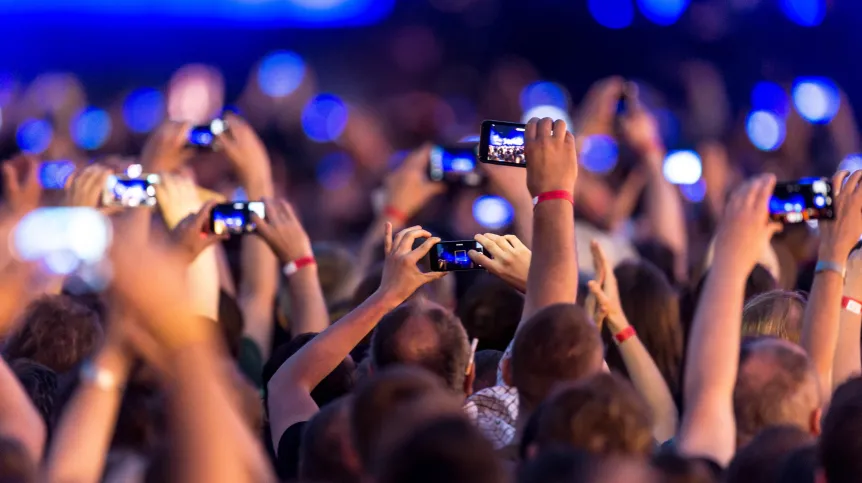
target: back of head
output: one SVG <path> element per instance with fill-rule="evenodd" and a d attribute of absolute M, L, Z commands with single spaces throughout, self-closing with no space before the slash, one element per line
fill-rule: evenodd
<path fill-rule="evenodd" d="M 801 292 L 778 290 L 774 290 L 756 295 L 746 301 L 743 312 L 742 330 L 743 336 L 772 336 L 798 344 L 801 338 L 802 320 L 807 302 L 807 298 Z"/>
<path fill-rule="evenodd" d="M 654 457 L 651 463 L 652 467 L 657 471 L 664 483 L 718 483 L 718 478 L 714 470 L 710 468 L 704 460 L 689 458 L 682 456 L 675 451 L 662 451 Z"/>
<path fill-rule="evenodd" d="M 514 336 L 523 311 L 524 299 L 522 295 L 499 278 L 489 276 L 481 277 L 471 285 L 458 306 L 458 315 L 470 337 L 479 339 L 479 350 L 491 349 L 505 351 Z"/>
<path fill-rule="evenodd" d="M 338 301 L 346 299 L 351 295 L 350 291 L 354 284 L 356 260 L 352 253 L 343 246 L 335 243 L 314 243 L 313 250 L 318 267 L 318 276 L 325 300 L 331 306 Z"/>
<path fill-rule="evenodd" d="M 814 438 L 811 434 L 793 426 L 776 426 L 763 430 L 746 445 L 737 452 L 730 464 L 725 475 L 725 482 L 730 483 L 761 483 L 776 482 L 779 476 L 786 457 L 798 448 L 805 447 L 813 442 Z"/>
<path fill-rule="evenodd" d="M 600 371 L 603 365 L 603 347 L 597 328 L 583 309 L 576 305 L 558 304 L 540 310 L 520 328 L 513 345 L 511 363 L 512 384 L 518 389 L 521 403 L 521 412 L 528 413 L 550 394 L 554 386 L 560 383 L 576 381 Z"/>
<path fill-rule="evenodd" d="M 517 483 L 564 483 L 588 481 L 596 470 L 597 462 L 594 456 L 586 452 L 563 446 L 558 446 L 544 451 L 532 459 L 526 462 L 518 469 Z"/>
<path fill-rule="evenodd" d="M 594 454 L 604 456 L 645 457 L 654 450 L 654 440 L 652 434 L 652 414 L 646 403 L 628 381 L 614 374 L 601 373 L 578 382 L 565 386 L 540 405 L 532 417 L 536 419 L 534 443 L 539 452 L 558 445 L 565 445 Z"/>
<path fill-rule="evenodd" d="M 25 447 L 16 440 L 0 437 L 0 480 L 4 483 L 31 483 L 37 481 L 37 464 L 28 453 Z"/>
<path fill-rule="evenodd" d="M 782 340 L 770 338 L 760 338 L 743 345 L 739 371 L 733 397 L 739 446 L 743 445 L 765 428 L 772 426 L 790 425 L 805 431 L 810 431 L 812 422 L 821 404 L 820 390 L 816 372 L 806 354 L 797 346 Z"/>
<path fill-rule="evenodd" d="M 417 300 L 400 306 L 383 317 L 374 332 L 371 344 L 371 353 L 372 367 L 379 370 L 396 365 L 411 365 L 423 368 L 441 378 L 449 388 L 456 392 L 463 392 L 464 387 L 465 373 L 469 363 L 470 349 L 465 331 L 459 320 L 451 312 L 440 306 L 426 301 Z"/>
<path fill-rule="evenodd" d="M 842 384 L 833 394 L 828 412 L 822 423 L 822 432 L 820 437 L 819 460 L 829 483 L 846 483 L 862 481 L 862 439 L 860 435 L 862 431 L 862 377 L 855 377 Z"/>
<path fill-rule="evenodd" d="M 811 444 L 792 451 L 786 456 L 776 479 L 776 483 L 815 483 L 817 480 L 818 467 L 819 467 L 817 458 L 818 448 L 818 444 Z"/>
<path fill-rule="evenodd" d="M 53 425 L 55 403 L 57 399 L 58 381 L 56 373 L 46 366 L 26 359 L 19 359 L 9 364 L 12 370 L 26 392 L 34 406 L 39 411 L 49 430 Z"/>
<path fill-rule="evenodd" d="M 104 336 L 103 330 L 97 313 L 68 296 L 60 295 L 48 295 L 40 298 L 30 304 L 24 313 L 22 326 L 7 342 L 5 352 L 7 360 L 26 358 L 44 365 L 58 373 L 69 371 L 82 361 L 95 353 L 102 343 Z"/>
<path fill-rule="evenodd" d="M 497 385 L 497 371 L 501 360 L 503 356 L 503 352 L 496 350 L 484 350 L 478 351 L 475 355 L 475 379 L 473 383 L 473 391 L 477 392 L 483 389 Z"/>
<path fill-rule="evenodd" d="M 343 398 L 323 408 L 310 420 L 305 427 L 300 448 L 299 477 L 302 481 L 324 481 L 328 483 L 349 483 L 358 481 L 360 476 L 357 462 L 355 460 L 350 437 L 349 412 L 350 400 Z"/>

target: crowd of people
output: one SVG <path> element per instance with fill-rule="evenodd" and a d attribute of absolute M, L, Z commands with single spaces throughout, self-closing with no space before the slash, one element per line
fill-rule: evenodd
<path fill-rule="evenodd" d="M 524 146 L 493 146 L 489 146 L 488 159 L 492 161 L 516 164 L 523 164 L 527 161 L 525 159 Z"/>
<path fill-rule="evenodd" d="M 384 179 L 382 204 L 361 240 L 311 240 L 295 206 L 278 196 L 268 149 L 253 128 L 239 116 L 228 115 L 229 130 L 216 136 L 214 156 L 222 156 L 248 199 L 265 202 L 265 218 L 252 214 L 256 233 L 230 236 L 210 231 L 212 210 L 225 196 L 206 188 L 193 158 L 202 154 L 187 145 L 190 123 L 164 122 L 148 140 L 137 162 L 145 173 L 158 173 L 157 206 L 120 209 L 100 205 L 108 178 L 128 165 L 95 162 L 77 170 L 60 193 L 45 192 L 37 179 L 40 160 L 23 154 L 3 163 L 2 239 L 10 239 L 27 214 L 51 205 L 100 211 L 113 225 L 107 288 L 82 290 L 76 274 L 60 276 L 6 248 L 0 254 L 0 481 L 9 482 L 223 482 L 534 483 L 573 482 L 855 482 L 861 480 L 862 339 L 862 171 L 838 171 L 833 180 L 834 220 L 791 226 L 770 221 L 768 206 L 777 180 L 774 174 L 757 174 L 705 199 L 702 217 L 688 219 L 680 192 L 661 173 L 665 149 L 654 116 L 634 99 L 621 119 L 614 112 L 623 84 L 614 78 L 598 84 L 574 130 L 562 120 L 532 119 L 524 132 L 526 168 L 481 164 L 487 190 L 507 200 L 515 212 L 510 228 L 474 236 L 484 251 L 467 253 L 487 274 L 431 272 L 425 262 L 441 235 L 418 224 L 451 186 L 428 179 L 429 145 L 414 150 Z M 629 173 L 610 198 L 578 161 L 586 135 L 613 134 L 635 161 Z M 704 147 L 705 171 L 715 172 L 718 154 Z"/>

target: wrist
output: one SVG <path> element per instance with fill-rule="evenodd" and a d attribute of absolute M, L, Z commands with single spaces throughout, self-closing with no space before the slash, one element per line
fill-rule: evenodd
<path fill-rule="evenodd" d="M 250 180 L 241 182 L 249 200 L 260 200 L 260 199 L 274 196 L 274 185 L 270 176 L 265 176 L 261 175 Z"/>
<path fill-rule="evenodd" d="M 317 267 L 316 260 L 312 254 L 309 255 L 293 258 L 288 261 L 282 268 L 283 275 L 288 278 L 292 279 L 300 274 L 305 274 L 310 273 L 316 276 L 317 272 Z"/>
<path fill-rule="evenodd" d="M 373 293 L 369 300 L 372 300 L 375 305 L 379 305 L 387 310 L 393 310 L 403 303 L 409 296 L 401 293 L 396 289 L 389 289 L 391 288 L 381 286 L 378 290 Z"/>

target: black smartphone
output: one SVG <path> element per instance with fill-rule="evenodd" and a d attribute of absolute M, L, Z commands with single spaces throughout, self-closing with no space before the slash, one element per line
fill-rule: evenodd
<path fill-rule="evenodd" d="M 211 149 L 215 140 L 217 135 L 221 134 L 228 130 L 228 124 L 226 120 L 222 119 L 215 119 L 208 124 L 196 126 L 191 129 L 189 133 L 188 144 L 190 146 L 202 149 Z"/>
<path fill-rule="evenodd" d="M 160 180 L 160 176 L 156 174 L 142 174 L 137 177 L 132 177 L 121 175 L 113 175 L 109 176 L 102 195 L 102 205 L 107 206 L 135 207 L 144 206 L 155 206 L 157 201 L 155 186 L 159 184 Z"/>
<path fill-rule="evenodd" d="M 479 156 L 480 162 L 510 166 L 526 167 L 525 142 L 525 124 L 499 121 L 486 120 L 482 124 L 480 133 Z"/>
<path fill-rule="evenodd" d="M 482 180 L 482 176 L 477 170 L 477 144 L 464 144 L 449 146 L 434 146 L 431 151 L 428 170 L 429 180 L 438 181 L 469 186 L 478 186 Z"/>
<path fill-rule="evenodd" d="M 265 219 L 265 209 L 264 202 L 236 202 L 220 204 L 214 206 L 212 211 L 210 225 L 211 232 L 217 235 L 226 234 L 236 235 L 255 232 L 256 226 L 251 217 L 252 213 L 257 214 L 259 218 Z"/>
<path fill-rule="evenodd" d="M 463 241 L 455 241 L 441 242 L 433 246 L 429 254 L 431 271 L 440 272 L 472 270 L 483 270 L 481 266 L 476 264 L 469 258 L 468 253 L 471 249 L 484 254 L 484 248 L 477 242 L 473 240 L 465 240 Z"/>
<path fill-rule="evenodd" d="M 769 203 L 770 216 L 772 220 L 788 224 L 821 219 L 829 220 L 834 219 L 833 187 L 829 178 L 805 178 L 795 182 L 777 183 Z"/>

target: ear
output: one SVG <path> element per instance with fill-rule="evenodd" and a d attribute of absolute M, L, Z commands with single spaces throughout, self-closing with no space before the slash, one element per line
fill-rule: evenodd
<path fill-rule="evenodd" d="M 464 380 L 463 389 L 466 398 L 473 394 L 474 390 L 474 386 L 476 374 L 475 362 L 470 362 L 469 370 Z"/>
<path fill-rule="evenodd" d="M 501 362 L 502 376 L 504 383 L 511 387 L 515 387 L 512 381 L 511 366 L 511 356 L 507 357 L 504 357 Z"/>
<path fill-rule="evenodd" d="M 818 408 L 811 412 L 809 427 L 810 425 L 809 432 L 814 436 L 820 436 L 822 429 L 821 425 L 822 417 L 822 408 Z"/>

